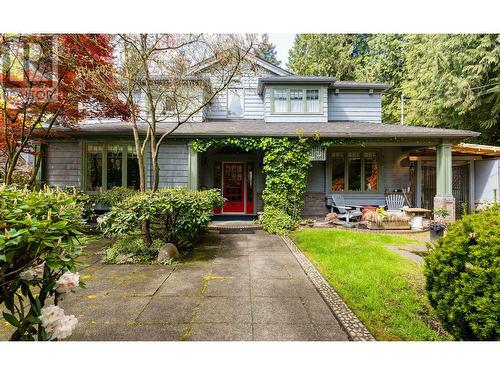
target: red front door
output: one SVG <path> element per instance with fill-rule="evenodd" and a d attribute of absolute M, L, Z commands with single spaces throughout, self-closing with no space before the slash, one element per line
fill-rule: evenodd
<path fill-rule="evenodd" d="M 229 163 L 223 163 L 223 167 L 222 186 L 223 196 L 227 201 L 224 203 L 223 212 L 244 213 L 244 190 L 245 184 L 244 163 L 231 162 Z"/>

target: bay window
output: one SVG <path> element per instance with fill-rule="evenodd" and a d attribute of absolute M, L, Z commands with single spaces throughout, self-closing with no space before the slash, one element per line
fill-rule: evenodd
<path fill-rule="evenodd" d="M 85 150 L 84 165 L 85 171 L 84 175 L 85 177 L 84 185 L 86 191 L 97 191 L 105 189 L 110 189 L 114 187 L 126 187 L 134 189 L 138 189 L 140 185 L 139 178 L 139 166 L 135 146 L 124 144 L 85 144 Z"/>
<path fill-rule="evenodd" d="M 321 88 L 273 88 L 271 91 L 271 112 L 274 114 L 322 114 L 323 112 L 321 104 Z"/>
<path fill-rule="evenodd" d="M 348 152 L 333 152 L 331 156 L 331 190 L 335 192 L 361 192 L 377 192 L 379 188 L 378 155 L 376 152 L 368 152 L 350 151 Z"/>

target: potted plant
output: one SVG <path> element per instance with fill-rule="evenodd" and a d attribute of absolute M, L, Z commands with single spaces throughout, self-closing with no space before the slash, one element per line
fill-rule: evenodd
<path fill-rule="evenodd" d="M 443 237 L 444 233 L 447 228 L 446 217 L 449 217 L 449 210 L 443 207 L 434 210 L 434 218 L 429 225 L 430 233 L 430 237 L 431 241 L 436 241 L 439 237 Z"/>

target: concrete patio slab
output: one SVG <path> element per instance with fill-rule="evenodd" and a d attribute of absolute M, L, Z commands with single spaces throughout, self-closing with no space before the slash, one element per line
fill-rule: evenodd
<path fill-rule="evenodd" d="M 87 289 L 80 289 L 68 295 L 61 304 L 67 314 L 74 314 L 80 321 L 70 340 L 98 340 L 102 341 L 141 340 L 162 340 L 166 341 L 185 340 L 348 340 L 348 336 L 342 329 L 331 311 L 281 238 L 256 229 L 255 234 L 221 234 L 211 230 L 201 238 L 198 246 L 180 262 L 174 265 L 108 265 L 100 263 L 98 253 L 102 247 L 95 243 L 87 247 L 89 266 L 80 270 L 81 279 L 87 283 Z M 13 328 L 0 320 L 0 339 L 6 340 Z"/>

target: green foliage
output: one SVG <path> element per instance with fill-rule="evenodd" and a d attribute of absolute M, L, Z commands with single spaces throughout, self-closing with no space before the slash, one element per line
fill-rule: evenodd
<path fill-rule="evenodd" d="M 498 34 L 440 34 L 434 35 L 422 34 L 409 36 L 406 51 L 406 72 L 402 88 L 405 94 L 410 97 L 408 111 L 405 115 L 409 124 L 423 124 L 481 131 L 483 135 L 483 141 L 490 143 L 500 143 L 500 38 Z"/>
<path fill-rule="evenodd" d="M 292 230 L 296 227 L 297 223 L 298 222 L 286 213 L 285 213 L 283 209 L 268 205 L 265 207 L 260 224 L 270 233 L 277 234 L 285 234 Z"/>
<path fill-rule="evenodd" d="M 295 39 L 294 45 L 289 54 L 289 59 L 288 66 L 294 74 L 307 75 L 331 76 L 341 80 L 353 80 L 355 77 L 356 61 L 359 50 L 363 43 L 363 36 L 356 34 L 298 34 Z"/>
<path fill-rule="evenodd" d="M 310 166 L 310 156 L 311 146 L 307 138 L 265 138 L 262 142 L 262 147 L 265 152 L 263 163 L 263 169 L 266 176 L 266 182 L 262 197 L 264 202 L 264 213 L 267 207 L 278 207 L 296 223 L 300 220 L 301 208 L 302 208 L 304 195 L 306 189 L 307 177 Z M 284 222 L 283 228 L 287 228 Z"/>
<path fill-rule="evenodd" d="M 435 247 L 427 258 L 425 273 L 427 278 L 427 283 L 426 287 L 430 301 L 443 324 L 455 338 L 467 340 L 500 340 L 500 334 L 500 250 L 500 206 L 496 205 L 482 212 L 465 216 L 460 220 L 450 225 L 446 236 L 439 239 Z"/>
<path fill-rule="evenodd" d="M 255 44 L 254 51 L 255 55 L 275 65 L 279 66 L 281 62 L 277 59 L 277 55 L 276 46 L 270 42 L 268 34 L 262 34 L 260 40 Z"/>
<path fill-rule="evenodd" d="M 76 272 L 76 259 L 81 253 L 77 237 L 80 233 L 79 228 L 83 225 L 82 216 L 82 204 L 77 201 L 76 193 L 70 194 L 47 188 L 40 191 L 32 191 L 11 186 L 0 185 L 0 192 L 0 258 L 0 304 L 3 303 L 8 311 L 3 316 L 17 328 L 11 339 L 20 340 L 33 340 L 36 336 L 40 341 L 48 338 L 38 318 L 47 298 L 55 295 L 57 304 L 57 295 L 54 289 L 55 283 L 65 271 Z M 21 278 L 21 273 L 38 266 L 39 273 L 30 280 Z"/>
<path fill-rule="evenodd" d="M 95 204 L 98 203 L 102 204 L 111 208 L 115 204 L 124 200 L 138 193 L 138 191 L 136 190 L 123 187 L 114 187 L 114 188 L 93 194 L 89 196 L 90 200 Z"/>
<path fill-rule="evenodd" d="M 201 232 L 205 230 L 210 222 L 214 207 L 222 207 L 223 199 L 219 190 L 193 191 L 188 191 L 178 188 L 173 189 L 164 189 L 154 192 L 138 193 L 114 205 L 110 212 L 102 216 L 100 223 L 105 235 L 123 235 L 133 233 L 139 230 L 144 222 L 148 222 L 151 226 L 151 232 L 154 238 L 158 238 L 167 243 L 171 242 L 178 246 L 182 246 L 186 242 L 193 242 Z"/>
<path fill-rule="evenodd" d="M 399 122 L 401 105 L 400 101 L 401 93 L 405 94 L 405 123 L 409 124 L 473 130 L 482 132 L 482 141 L 491 144 L 500 144 L 500 34 L 420 34 L 416 35 L 404 34 L 335 34 L 303 34 L 296 37 L 295 44 L 290 53 L 289 67 L 297 74 L 308 75 L 323 75 L 332 76 L 338 79 L 388 83 L 394 86 L 390 89 L 385 91 L 383 96 L 382 117 L 384 122 Z"/>
<path fill-rule="evenodd" d="M 142 239 L 142 238 L 136 235 L 129 235 L 120 238 L 107 248 L 103 261 L 106 263 L 150 263 L 156 260 L 159 250 L 163 244 L 162 240 L 155 239 L 151 245 L 147 246 Z M 124 255 L 123 259 L 116 259 L 120 254 Z"/>
<path fill-rule="evenodd" d="M 319 139 L 311 139 L 298 137 L 294 138 L 276 138 L 267 137 L 263 138 L 235 138 L 196 140 L 192 146 L 199 151 L 204 151 L 210 148 L 227 146 L 238 147 L 246 151 L 258 149 L 264 151 L 263 168 L 266 178 L 265 187 L 262 195 L 264 203 L 264 215 L 263 228 L 273 233 L 279 233 L 286 232 L 292 229 L 300 219 L 301 210 L 307 181 L 307 177 L 310 166 L 310 160 L 311 144 L 321 142 Z M 284 220 L 271 220 L 272 214 L 276 214 Z"/>

